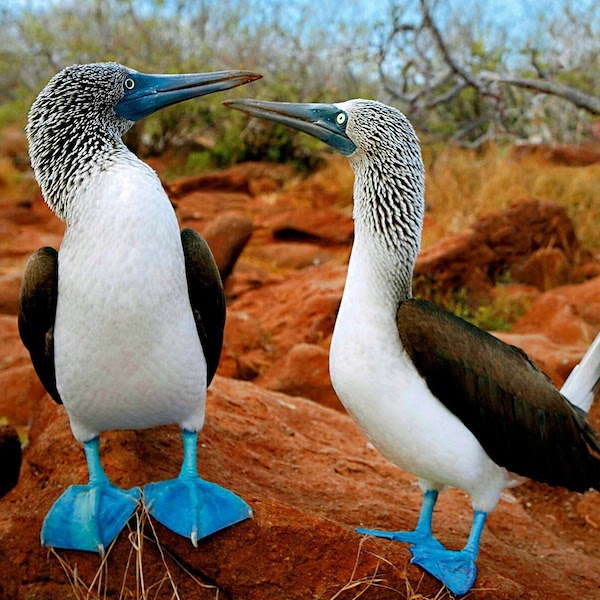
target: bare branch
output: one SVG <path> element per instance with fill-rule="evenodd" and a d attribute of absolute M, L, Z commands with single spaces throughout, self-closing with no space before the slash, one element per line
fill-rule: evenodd
<path fill-rule="evenodd" d="M 493 137 L 495 130 L 493 126 L 493 115 L 485 114 L 482 117 L 471 122 L 454 134 L 451 141 L 456 142 L 465 147 L 477 148 Z M 487 123 L 491 124 L 484 133 L 471 142 L 467 142 L 464 138 Z"/>
<path fill-rule="evenodd" d="M 433 108 L 437 106 L 448 102 L 458 95 L 461 91 L 467 87 L 467 83 L 463 81 L 459 81 L 459 82 L 455 84 L 453 88 L 444 93 L 442 93 L 435 97 L 429 99 L 421 106 L 419 110 L 429 109 Z"/>
<path fill-rule="evenodd" d="M 514 78 L 493 73 L 487 72 L 479 75 L 487 80 L 518 87 L 528 89 L 542 93 L 557 96 L 563 98 L 580 108 L 584 109 L 595 115 L 600 115 L 600 97 L 588 94 L 578 89 L 568 85 L 562 84 L 552 80 L 540 80 L 524 78 Z"/>
<path fill-rule="evenodd" d="M 437 45 L 446 63 L 455 73 L 459 75 L 468 83 L 473 87 L 483 92 L 483 84 L 477 79 L 476 79 L 470 71 L 460 65 L 453 57 L 447 46 L 439 29 L 435 23 L 428 8 L 426 0 L 420 0 L 421 7 L 424 17 L 424 24 L 429 27 L 433 35 Z"/>
<path fill-rule="evenodd" d="M 551 73 L 546 69 L 542 67 L 538 59 L 539 55 L 539 50 L 531 47 L 526 49 L 530 57 L 530 62 L 537 74 L 539 78 L 548 80 L 552 78 Z"/>

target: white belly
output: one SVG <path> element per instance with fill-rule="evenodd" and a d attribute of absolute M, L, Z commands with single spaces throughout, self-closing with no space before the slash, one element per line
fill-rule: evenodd
<path fill-rule="evenodd" d="M 476 509 L 489 511 L 493 509 L 503 488 L 507 485 L 509 477 L 505 469 L 495 464 L 463 423 L 435 398 L 400 346 L 393 309 L 373 306 L 367 309 L 364 302 L 353 303 L 346 290 L 335 327 L 330 353 L 330 368 L 332 384 L 342 403 L 374 446 L 393 463 L 424 480 L 426 487 L 440 489 L 444 484 L 458 487 L 468 492 Z"/>
<path fill-rule="evenodd" d="M 59 289 L 54 339 L 57 387 L 69 415 L 74 436 L 83 442 L 109 429 L 137 429 L 175 422 L 188 429 L 199 430 L 203 425 L 206 384 L 206 364 L 189 302 L 183 254 L 178 226 L 173 210 L 154 173 L 135 164 L 114 167 L 108 172 L 97 175 L 90 183 L 90 191 L 81 197 L 81 210 L 68 228 L 59 253 Z"/>

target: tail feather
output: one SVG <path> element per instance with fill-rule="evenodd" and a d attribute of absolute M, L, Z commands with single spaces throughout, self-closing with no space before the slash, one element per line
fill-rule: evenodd
<path fill-rule="evenodd" d="M 600 382 L 600 332 L 585 354 L 580 362 L 572 371 L 560 390 L 562 395 L 568 399 L 570 403 L 588 413 L 593 401 L 595 392 Z"/>

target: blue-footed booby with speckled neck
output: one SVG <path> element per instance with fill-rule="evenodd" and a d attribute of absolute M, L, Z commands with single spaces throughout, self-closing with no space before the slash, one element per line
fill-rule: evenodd
<path fill-rule="evenodd" d="M 300 104 L 237 100 L 224 103 L 249 114 L 291 126 L 319 138 L 348 157 L 355 174 L 354 207 L 355 234 L 345 287 L 330 347 L 330 375 L 336 393 L 373 445 L 395 464 L 419 477 L 425 500 L 414 532 L 358 531 L 411 543 L 412 560 L 440 579 L 455 594 L 467 593 L 475 579 L 479 542 L 487 514 L 495 508 L 503 489 L 529 478 L 579 491 L 600 487 L 600 460 L 591 453 L 600 451 L 600 444 L 588 425 L 586 416 L 600 375 L 600 335 L 560 392 L 524 353 L 429 302 L 412 297 L 412 275 L 420 244 L 424 210 L 424 168 L 417 136 L 406 117 L 396 109 L 375 101 L 353 100 L 337 104 Z M 449 551 L 432 536 L 432 513 L 439 491 L 448 484 L 468 492 L 475 512 L 471 532 L 463 550 Z"/>
<path fill-rule="evenodd" d="M 196 465 L 197 433 L 204 423 L 206 390 L 215 373 L 221 353 L 225 315 L 225 298 L 219 273 L 206 241 L 190 228 L 180 232 L 174 211 L 156 173 L 127 149 L 121 138 L 134 122 L 165 106 L 251 82 L 261 76 L 244 70 L 178 75 L 146 75 L 112 62 L 70 66 L 54 76 L 40 93 L 29 111 L 27 130 L 31 162 L 46 203 L 68 225 L 59 251 L 42 247 L 28 260 L 20 294 L 19 331 L 40 379 L 54 400 L 65 405 L 74 437 L 84 445 L 90 479 L 87 485 L 71 486 L 54 504 L 42 525 L 42 543 L 48 546 L 103 552 L 130 518 L 140 498 L 140 489 L 120 490 L 109 481 L 100 463 L 98 435 L 107 430 L 144 428 L 171 423 L 178 423 L 183 433 L 184 461 L 177 479 L 145 485 L 144 500 L 153 516 L 170 529 L 190 538 L 195 546 L 198 539 L 251 516 L 249 505 L 230 491 L 199 478 Z"/>

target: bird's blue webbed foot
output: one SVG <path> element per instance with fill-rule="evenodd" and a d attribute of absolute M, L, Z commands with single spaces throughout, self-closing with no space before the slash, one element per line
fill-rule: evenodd
<path fill-rule="evenodd" d="M 476 511 L 468 541 L 463 549 L 459 551 L 452 551 L 445 548 L 432 534 L 432 514 L 439 493 L 433 489 L 425 492 L 417 525 L 414 531 L 383 531 L 358 528 L 358 532 L 379 537 L 410 543 L 410 551 L 413 556 L 411 563 L 416 564 L 438 579 L 453 593 L 458 595 L 467 593 L 476 579 L 477 569 L 475 562 L 478 552 L 480 538 L 487 515 L 481 511 Z"/>
<path fill-rule="evenodd" d="M 177 478 L 165 481 L 147 484 L 144 489 L 144 500 L 151 515 L 168 528 L 181 535 L 190 538 L 193 544 L 197 546 L 197 540 L 253 516 L 251 509 L 242 499 L 232 492 L 216 484 L 201 479 L 197 474 L 196 459 L 197 433 L 183 430 L 184 452 L 184 459 L 180 474 Z"/>
<path fill-rule="evenodd" d="M 443 583 L 454 594 L 459 595 L 466 594 L 471 588 L 477 576 L 477 568 L 475 563 L 478 553 L 480 538 L 487 514 L 476 510 L 470 535 L 465 547 L 459 551 L 452 551 L 445 548 L 440 543 L 438 547 L 434 547 L 418 543 L 410 548 L 413 557 L 410 562 L 418 565 Z"/>
<path fill-rule="evenodd" d="M 390 531 L 374 530 L 362 528 L 356 528 L 357 532 L 378 537 L 434 548 L 444 548 L 433 536 L 431 527 L 433 510 L 438 496 L 438 492 L 434 490 L 430 490 L 425 493 L 423 500 L 417 525 L 414 531 Z"/>
<path fill-rule="evenodd" d="M 454 551 L 448 550 L 440 544 L 438 548 L 428 547 L 424 545 L 417 545 L 410 548 L 413 557 L 410 562 L 419 566 L 442 582 L 453 594 L 460 595 L 468 592 L 476 579 L 477 569 L 475 562 L 475 556 L 467 550 Z"/>
<path fill-rule="evenodd" d="M 123 490 L 113 485 L 106 476 L 101 465 L 99 455 L 99 442 L 96 438 L 84 444 L 90 477 L 88 485 L 72 485 L 60 496 L 46 516 L 41 530 L 41 540 L 43 545 L 56 548 L 92 551 L 104 554 L 106 548 L 124 527 L 138 505 L 141 494 L 141 489 Z"/>

